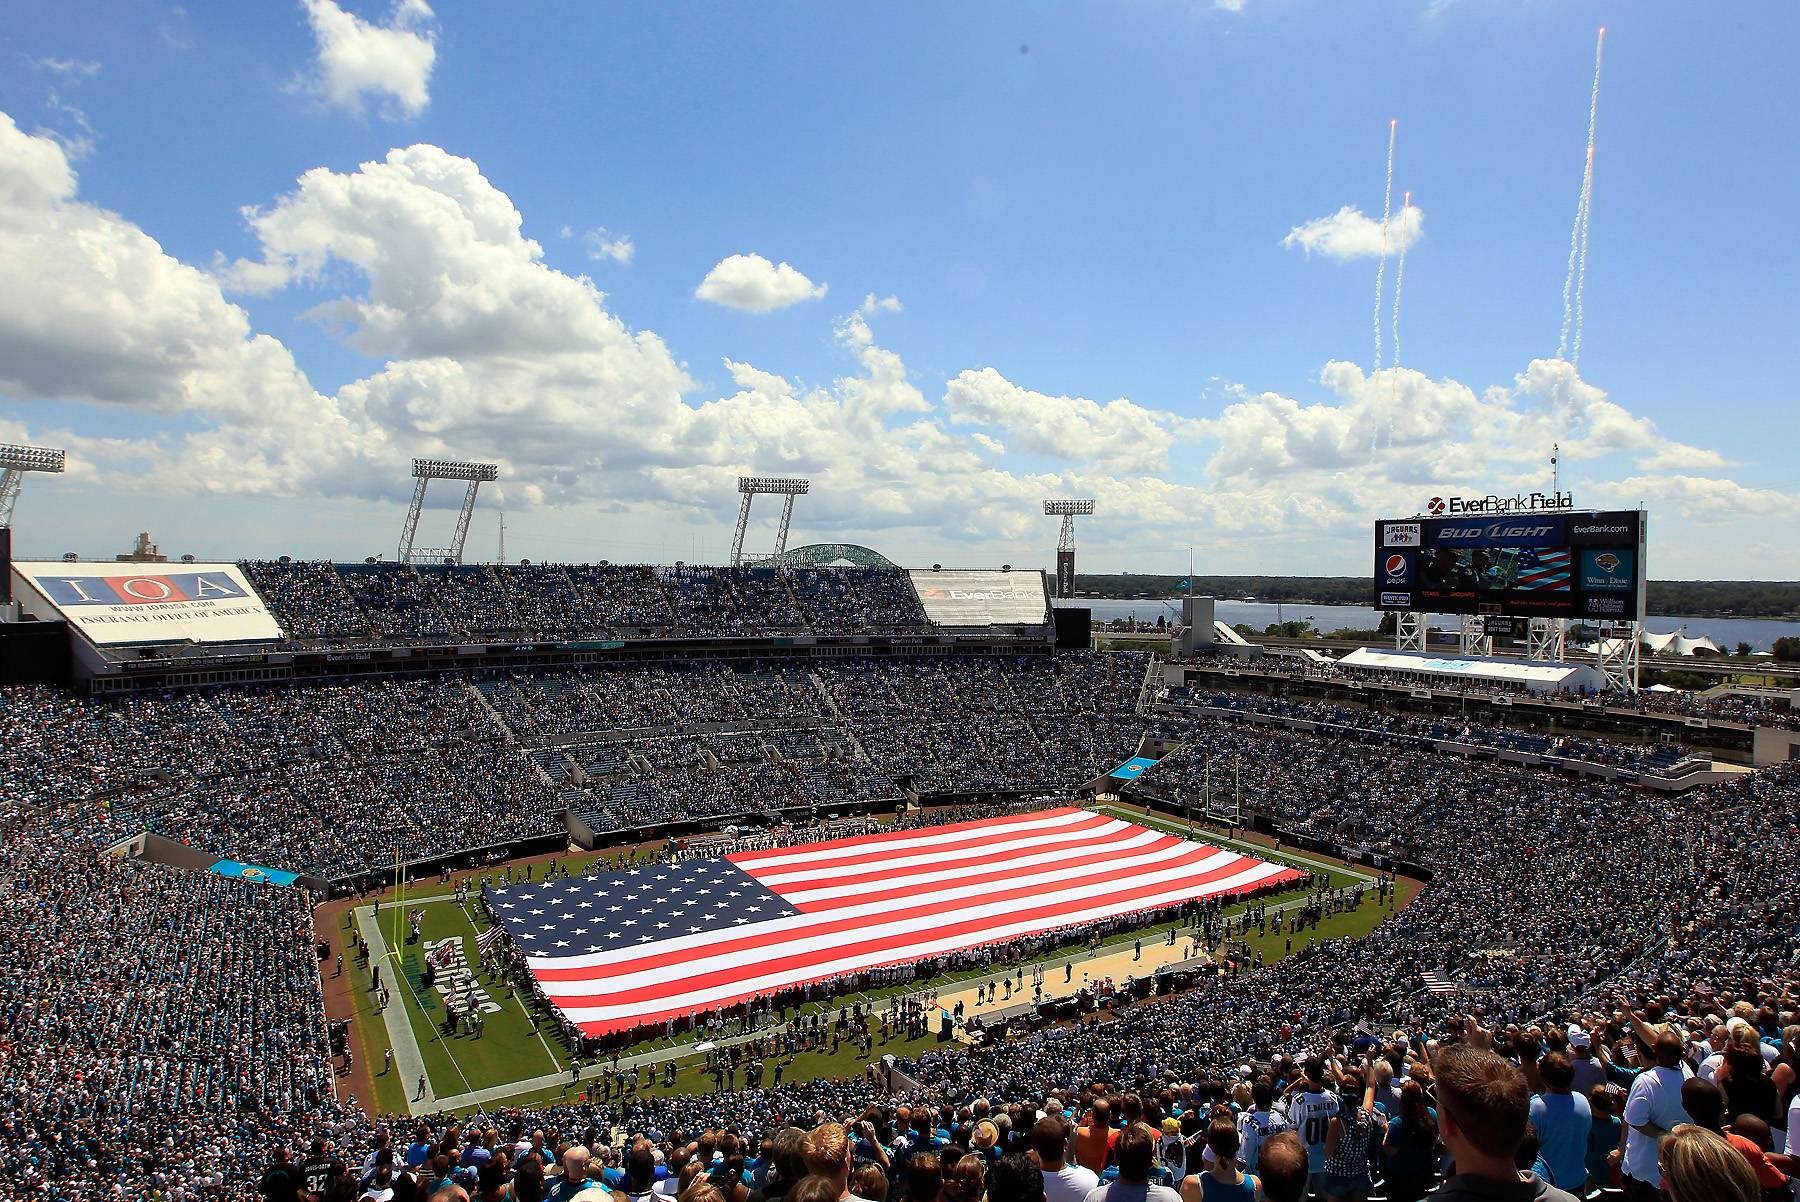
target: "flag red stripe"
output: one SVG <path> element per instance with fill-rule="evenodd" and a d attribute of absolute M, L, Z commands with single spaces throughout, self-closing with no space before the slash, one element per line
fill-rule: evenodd
<path fill-rule="evenodd" d="M 1101 838 L 1082 840 L 1080 852 L 1037 846 L 1021 849 L 1003 858 L 979 857 L 941 862 L 922 869 L 899 873 L 877 869 L 848 876 L 827 875 L 802 881 L 761 882 L 779 890 L 794 905 L 809 912 L 892 898 L 903 898 L 943 886 L 942 873 L 953 870 L 955 885 L 968 885 L 1003 880 L 1021 871 L 1062 870 L 1104 863 L 1127 850 L 1133 856 L 1173 850 L 1186 841 L 1168 835 L 1124 850 L 1119 846 L 1145 833 L 1142 828 L 1126 826 Z M 859 885 L 868 887 L 836 898 L 802 899 L 799 895 L 825 887 L 849 887 Z M 1059 853 L 1054 861 L 1023 865 L 1019 862 L 1047 853 Z"/>
<path fill-rule="evenodd" d="M 805 928 L 803 932 L 788 930 L 757 934 L 747 927 L 744 940 L 711 946 L 695 965 L 699 968 L 726 955 L 763 948 L 778 949 L 802 933 L 807 939 L 872 931 L 869 937 L 784 957 L 776 956 L 679 978 L 640 990 L 605 995 L 613 1003 L 663 992 L 692 992 L 703 982 L 716 983 L 769 973 L 777 966 L 845 957 L 851 949 L 886 952 L 899 951 L 922 940 L 917 931 L 890 933 L 871 927 L 868 917 L 859 915 Z M 932 937 L 992 928 L 1013 916 L 1041 918 L 1040 931 L 1063 925 L 1057 916 L 1069 910 L 1084 908 L 1104 899 L 1093 895 L 1045 903 L 1046 888 L 1036 884 L 981 899 L 983 905 L 1003 908 L 963 922 L 953 920 L 931 928 Z M 536 970 L 540 981 L 595 982 L 696 960 L 691 951 L 611 963 L 584 970 Z M 1243 872 L 1259 861 L 1237 856 L 1182 883 L 1195 893 L 1203 893 L 1209 883 Z M 888 915 L 891 921 L 952 916 L 969 907 L 969 900 L 960 898 L 905 909 Z M 1122 902 L 1155 895 L 1176 887 L 1168 880 L 1111 891 L 1107 896 Z M 1105 885 L 1112 879 L 1101 873 L 1078 886 Z M 1195 861 L 1216 851 L 1196 845 Z M 1177 867 L 1182 861 L 1173 859 L 1167 867 Z"/>
<path fill-rule="evenodd" d="M 681 1004 L 620 1016 L 578 1022 L 577 1026 L 587 1035 L 598 1035 L 732 1006 L 771 987 L 756 991 L 732 992 L 729 996 L 698 1005 Z M 1186 896 L 1206 896 L 1166 885 L 1160 886 L 1161 893 L 1151 892 L 1152 903 L 1139 908 L 1149 909 L 1172 903 Z M 566 1009 L 577 1009 L 597 1002 L 612 1003 L 616 994 L 559 999 L 546 991 L 551 1000 Z M 797 976 L 784 982 L 779 988 L 799 987 L 841 975 L 843 969 L 829 969 L 815 974 Z M 1299 871 L 1287 868 L 1243 888 L 1229 891 L 1235 893 L 1299 878 Z M 917 958 L 914 952 L 902 950 L 892 955 L 863 964 L 860 968 L 877 968 L 892 964 L 901 964 Z M 691 997 L 706 990 L 705 978 L 690 978 L 684 982 L 684 995 Z M 1065 923 L 1053 922 L 1036 929 L 1042 931 L 1052 930 Z M 1001 940 L 1019 937 L 1028 932 L 1012 932 L 1002 936 Z M 967 943 L 964 948 L 978 947 L 992 940 Z M 1131 907 L 1116 909 L 1115 914 L 1130 914 Z M 992 925 L 993 919 L 984 919 L 982 925 Z"/>

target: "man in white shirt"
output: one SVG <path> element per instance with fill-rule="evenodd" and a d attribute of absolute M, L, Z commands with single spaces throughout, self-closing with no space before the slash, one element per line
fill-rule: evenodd
<path fill-rule="evenodd" d="M 1099 1184 L 1098 1175 L 1083 1167 L 1065 1162 L 1069 1126 L 1063 1118 L 1047 1114 L 1033 1126 L 1031 1138 L 1032 1152 L 1041 1170 L 1046 1202 L 1082 1202 Z"/>
<path fill-rule="evenodd" d="M 1661 1197 L 1659 1146 L 1661 1139 L 1677 1126 L 1692 1121 L 1681 1103 L 1683 1039 L 1672 1027 L 1657 1027 L 1652 1052 L 1655 1062 L 1634 1079 L 1628 1092 L 1623 1118 L 1627 1131 L 1622 1163 L 1627 1202 L 1650 1202 Z"/>
<path fill-rule="evenodd" d="M 1323 1194 L 1325 1159 L 1324 1147 L 1331 1120 L 1338 1112 L 1338 1100 L 1336 1094 L 1324 1088 L 1325 1066 L 1322 1058 L 1316 1056 L 1308 1059 L 1298 1090 L 1289 1097 L 1286 1108 L 1286 1119 L 1289 1126 L 1298 1133 L 1307 1150 L 1309 1162 L 1309 1193 Z"/>
<path fill-rule="evenodd" d="M 1286 1120 L 1271 1109 L 1273 1093 L 1272 1086 L 1267 1077 L 1258 1077 L 1252 1086 L 1252 1108 L 1239 1116 L 1238 1123 L 1240 1138 L 1239 1160 L 1244 1166 L 1246 1172 L 1256 1174 L 1260 1149 L 1266 1139 L 1288 1128 Z"/>

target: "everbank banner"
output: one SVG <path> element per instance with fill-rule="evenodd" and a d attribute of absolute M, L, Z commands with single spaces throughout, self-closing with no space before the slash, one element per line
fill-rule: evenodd
<path fill-rule="evenodd" d="M 942 626 L 1043 625 L 1048 619 L 1048 600 L 1042 571 L 954 570 L 911 569 L 908 574 L 929 620 Z"/>
<path fill-rule="evenodd" d="M 95 645 L 155 643 L 228 643 L 281 640 L 283 632 L 235 564 L 81 563 L 16 561 L 12 568 L 24 587 L 18 596 L 33 611 L 55 610 Z"/>

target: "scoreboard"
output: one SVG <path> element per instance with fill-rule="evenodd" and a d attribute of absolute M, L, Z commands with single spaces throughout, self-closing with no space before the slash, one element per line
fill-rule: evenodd
<path fill-rule="evenodd" d="M 1642 621 L 1645 599 L 1645 512 L 1631 510 L 1534 512 L 1442 518 L 1417 517 L 1376 522 L 1372 602 L 1377 610 L 1561 618 L 1595 622 Z"/>

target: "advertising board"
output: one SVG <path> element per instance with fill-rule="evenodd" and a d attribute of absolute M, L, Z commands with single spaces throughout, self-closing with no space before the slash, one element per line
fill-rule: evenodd
<path fill-rule="evenodd" d="M 226 643 L 281 640 L 282 632 L 259 596 L 235 564 L 199 564 L 15 561 L 13 568 L 25 591 L 19 599 L 30 611 L 49 617 L 52 610 L 96 645 L 163 643 Z"/>
<path fill-rule="evenodd" d="M 1644 552 L 1645 514 L 1640 511 L 1587 512 L 1565 511 L 1433 518 L 1420 517 L 1376 523 L 1372 600 L 1379 610 L 1621 621 L 1641 620 L 1644 610 L 1645 557 Z"/>
<path fill-rule="evenodd" d="M 911 569 L 908 575 L 929 620 L 938 625 L 958 627 L 1009 625 L 1045 625 L 1049 618 L 1044 574 L 1040 571 L 956 570 Z"/>

